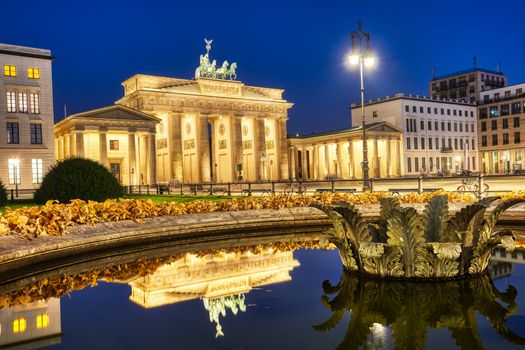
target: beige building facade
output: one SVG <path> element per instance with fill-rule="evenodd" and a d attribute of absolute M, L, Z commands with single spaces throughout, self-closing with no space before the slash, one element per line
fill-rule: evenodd
<path fill-rule="evenodd" d="M 0 44 L 0 109 L 0 134 L 5 136 L 0 138 L 0 180 L 9 188 L 31 189 L 39 187 L 46 171 L 54 161 L 53 140 L 53 121 L 52 58 L 50 50 L 11 45 Z"/>
<path fill-rule="evenodd" d="M 353 128 L 330 132 L 305 135 L 289 136 L 288 142 L 291 176 L 296 179 L 311 180 L 322 180 L 330 178 L 347 179 L 357 179 L 362 178 L 363 143 L 363 132 L 362 127 L 353 127 Z M 371 177 L 376 178 L 396 177 L 404 174 L 403 153 L 403 143 L 402 130 L 386 122 L 379 122 L 366 125 L 369 167 Z"/>
<path fill-rule="evenodd" d="M 114 105 L 106 107 L 72 115 L 62 120 L 55 125 L 55 158 L 59 160 L 73 156 L 80 156 L 92 159 L 108 167 L 116 178 L 120 180 L 124 185 L 140 185 L 156 183 L 157 170 L 156 159 L 156 126 L 162 121 L 158 118 L 124 106 Z"/>

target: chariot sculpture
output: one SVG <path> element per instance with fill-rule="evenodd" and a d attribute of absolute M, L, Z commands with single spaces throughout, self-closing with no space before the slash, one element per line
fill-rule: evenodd
<path fill-rule="evenodd" d="M 235 80 L 237 76 L 236 74 L 237 64 L 235 62 L 230 65 L 226 59 L 220 67 L 221 68 L 217 68 L 216 60 L 213 60 L 210 62 L 209 52 L 211 49 L 212 40 L 205 39 L 206 47 L 206 54 L 200 56 L 200 64 L 197 68 L 195 72 L 195 78 L 204 78 L 226 80 Z"/>

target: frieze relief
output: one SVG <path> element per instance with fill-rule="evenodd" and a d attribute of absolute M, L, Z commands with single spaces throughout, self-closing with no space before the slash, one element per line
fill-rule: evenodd
<path fill-rule="evenodd" d="M 226 149 L 227 147 L 227 141 L 225 140 L 219 140 L 218 145 L 219 145 L 219 149 Z"/>
<path fill-rule="evenodd" d="M 157 142 L 157 149 L 162 149 L 167 148 L 167 139 L 165 138 L 161 139 L 158 139 Z"/>
<path fill-rule="evenodd" d="M 195 139 L 190 139 L 185 141 L 184 142 L 184 150 L 188 150 L 196 148 L 195 147 Z"/>
<path fill-rule="evenodd" d="M 265 144 L 267 150 L 274 149 L 274 141 L 272 140 L 270 141 L 266 141 Z"/>
<path fill-rule="evenodd" d="M 251 149 L 252 149 L 252 140 L 245 140 L 247 141 L 242 141 L 242 148 L 246 150 Z"/>

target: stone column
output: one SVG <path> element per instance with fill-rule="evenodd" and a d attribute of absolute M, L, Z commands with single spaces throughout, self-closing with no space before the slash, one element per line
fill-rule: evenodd
<path fill-rule="evenodd" d="M 106 166 L 108 165 L 107 156 L 107 135 L 106 130 L 99 130 L 99 147 L 100 155 L 99 157 L 100 163 Z"/>
<path fill-rule="evenodd" d="M 287 139 L 286 118 L 282 118 L 277 120 L 276 124 L 278 132 L 279 140 L 279 159 L 278 157 L 279 162 L 280 180 L 287 180 L 289 176 L 288 162 Z"/>
<path fill-rule="evenodd" d="M 289 158 L 290 166 L 289 170 L 290 172 L 290 178 L 297 178 L 298 168 L 298 164 L 296 164 L 295 159 L 296 161 L 295 149 L 292 145 L 290 148 L 289 146 Z"/>
<path fill-rule="evenodd" d="M 232 171 L 233 177 L 232 181 L 236 181 L 238 175 L 237 168 L 237 164 L 242 164 L 242 158 L 243 154 L 242 147 L 242 134 L 241 117 L 233 116 L 231 117 L 232 121 L 231 123 L 232 127 L 231 137 L 232 141 L 231 143 L 232 159 Z"/>
<path fill-rule="evenodd" d="M 69 148 L 68 152 L 70 157 L 75 155 L 76 146 L 75 141 L 75 135 L 72 133 L 71 133 L 68 135 L 69 139 Z"/>
<path fill-rule="evenodd" d="M 302 175 L 302 179 L 309 179 L 308 174 L 310 171 L 308 166 L 307 153 L 307 149 L 306 147 L 302 147 L 301 149 Z"/>
<path fill-rule="evenodd" d="M 341 142 L 337 142 L 336 147 L 337 167 L 337 174 L 339 178 L 343 178 L 343 166 L 342 147 Z"/>
<path fill-rule="evenodd" d="M 262 180 L 264 172 L 262 168 L 263 164 L 260 160 L 261 156 L 265 155 L 267 157 L 265 150 L 265 133 L 264 118 L 254 120 L 254 141 L 256 163 L 255 176 L 256 180 Z"/>
<path fill-rule="evenodd" d="M 394 155 L 392 154 L 392 150 L 391 143 L 392 141 L 390 137 L 388 137 L 386 143 L 386 161 L 387 173 L 387 177 L 392 177 L 392 158 Z"/>
<path fill-rule="evenodd" d="M 325 176 L 329 175 L 330 173 L 330 157 L 329 150 L 329 146 L 327 143 L 324 145 L 325 163 L 324 161 L 325 169 Z"/>
<path fill-rule="evenodd" d="M 210 153 L 209 144 L 208 121 L 208 115 L 202 114 L 198 118 L 199 124 L 198 122 L 199 140 L 199 151 L 200 173 L 200 182 L 210 182 Z"/>
<path fill-rule="evenodd" d="M 397 154 L 398 172 L 398 176 L 400 176 L 404 175 L 404 163 L 405 165 L 404 158 L 403 145 L 402 138 L 401 138 L 396 141 L 397 143 Z"/>
<path fill-rule="evenodd" d="M 349 164 L 349 178 L 355 178 L 354 159 L 353 144 L 353 140 L 350 139 L 348 142 L 349 142 L 348 152 Z"/>
<path fill-rule="evenodd" d="M 374 162 L 375 172 L 374 170 L 375 175 L 374 176 L 378 178 L 381 178 L 381 173 L 379 155 L 378 142 L 378 138 L 374 138 Z"/>
<path fill-rule="evenodd" d="M 174 113 L 168 117 L 169 127 L 168 133 L 169 141 L 171 145 L 170 157 L 171 173 L 171 177 L 176 180 L 182 182 L 183 180 L 183 166 L 182 149 L 181 126 L 181 117 L 180 113 Z"/>
<path fill-rule="evenodd" d="M 212 165 L 212 176 L 211 181 L 216 182 L 217 182 L 218 179 L 217 174 L 217 161 L 216 156 L 217 152 L 216 147 L 217 146 L 216 139 L 216 119 L 212 119 L 214 120 L 210 120 L 211 130 L 211 148 L 210 150 L 212 162 L 211 167 Z"/>
<path fill-rule="evenodd" d="M 320 178 L 319 169 L 319 146 L 314 144 L 313 147 L 313 177 L 314 179 L 318 179 Z"/>
<path fill-rule="evenodd" d="M 83 131 L 79 130 L 77 130 L 75 131 L 76 137 L 76 155 L 84 157 L 85 156 L 84 151 L 84 135 Z"/>
<path fill-rule="evenodd" d="M 147 136 L 147 168 L 148 184 L 153 185 L 157 184 L 156 175 L 156 154 L 155 133 L 150 131 Z"/>
<path fill-rule="evenodd" d="M 136 151 L 135 133 L 134 131 L 130 131 L 129 133 L 128 131 L 128 146 L 129 168 L 129 184 L 132 185 L 136 185 L 135 176 L 138 172 L 137 166 Z"/>

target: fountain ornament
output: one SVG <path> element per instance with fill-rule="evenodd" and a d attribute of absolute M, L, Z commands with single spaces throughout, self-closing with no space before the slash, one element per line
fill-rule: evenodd
<path fill-rule="evenodd" d="M 512 251 L 516 245 L 511 229 L 496 229 L 496 223 L 503 212 L 514 205 L 525 202 L 522 198 L 503 201 L 498 197 L 487 197 L 463 208 L 449 219 L 448 198 L 445 194 L 433 197 L 427 204 L 423 214 L 419 215 L 413 207 L 401 207 L 399 201 L 394 197 L 383 198 L 380 202 L 380 218 L 378 223 L 368 223 L 353 205 L 344 202 L 334 206 L 313 205 L 327 214 L 333 224 L 333 229 L 324 232 L 319 243 L 323 249 L 332 243 L 337 247 L 345 270 L 383 278 L 414 279 L 449 279 L 466 277 L 480 274 L 486 271 L 493 249 L 500 244 L 508 251 Z M 485 217 L 486 211 L 491 204 L 496 205 Z"/>

